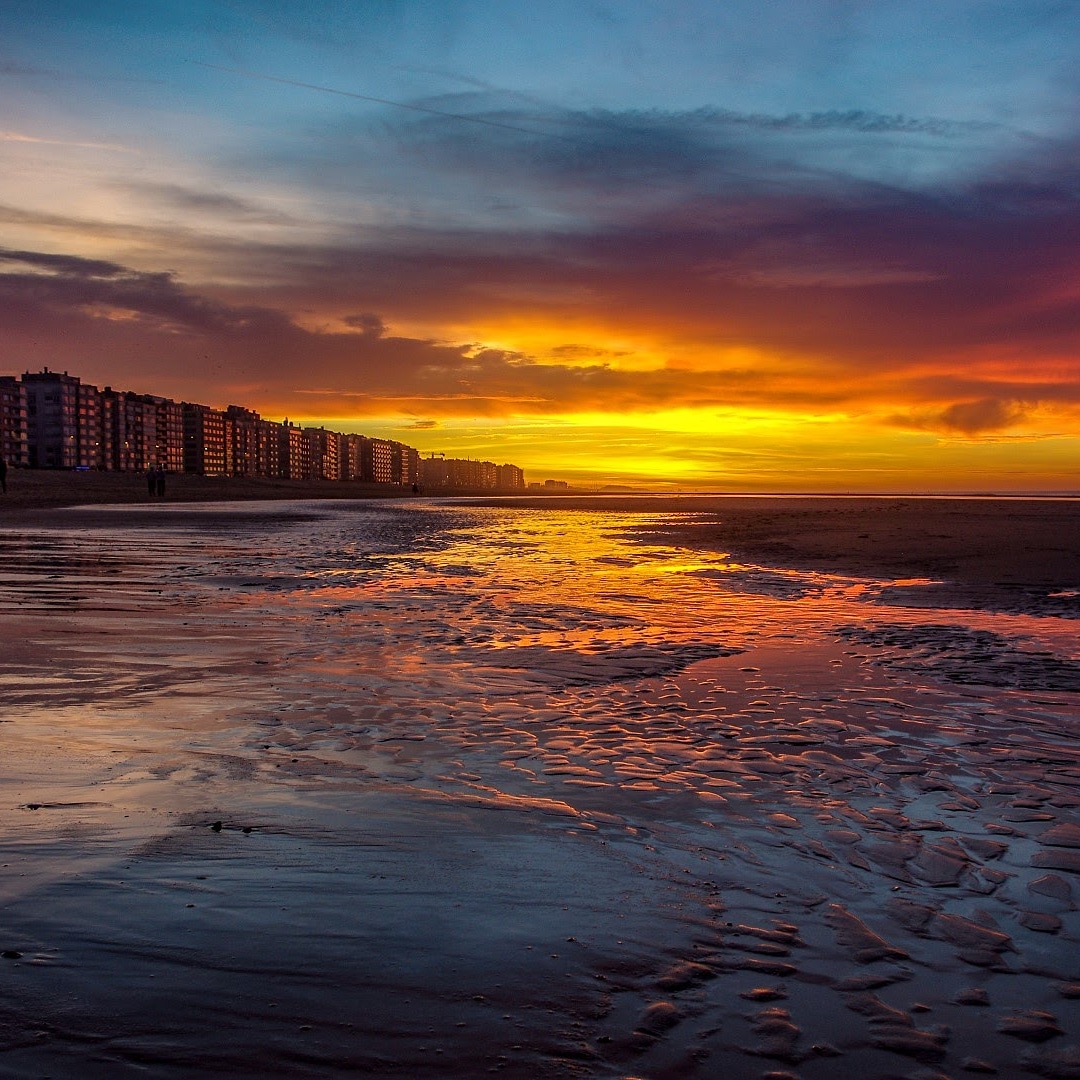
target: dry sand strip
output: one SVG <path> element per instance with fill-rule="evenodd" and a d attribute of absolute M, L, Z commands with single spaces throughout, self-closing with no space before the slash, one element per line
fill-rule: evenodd
<path fill-rule="evenodd" d="M 87 505 L 225 501 L 390 498 L 412 494 L 410 490 L 391 485 L 346 481 L 308 481 L 251 477 L 210 477 L 184 474 L 168 475 L 164 499 L 149 496 L 143 473 L 90 472 L 21 469 L 8 471 L 6 494 L 0 495 L 0 522 L 14 516 L 14 512 Z"/>

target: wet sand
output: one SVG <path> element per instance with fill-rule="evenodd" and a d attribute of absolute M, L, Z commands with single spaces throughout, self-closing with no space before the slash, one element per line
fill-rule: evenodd
<path fill-rule="evenodd" d="M 666 522 L 660 530 L 644 525 L 641 533 L 683 546 L 729 553 L 735 561 L 873 577 L 939 577 L 953 584 L 1052 584 L 1080 580 L 1080 497 L 1030 499 L 1006 497 L 796 496 L 660 496 L 637 497 L 558 498 L 559 509 L 593 510 L 599 505 L 611 512 L 643 512 L 683 516 L 683 520 Z M 551 500 L 515 499 L 515 505 L 536 510 L 551 510 Z"/>
<path fill-rule="evenodd" d="M 320 502 L 41 511 L 0 520 L 4 767 L 0 787 L 0 1069 L 13 1076 L 317 1076 L 710 1077 L 1075 1076 L 1080 1074 L 1080 638 L 1077 629 L 1077 503 L 763 500 L 685 507 L 638 500 L 552 506 Z"/>

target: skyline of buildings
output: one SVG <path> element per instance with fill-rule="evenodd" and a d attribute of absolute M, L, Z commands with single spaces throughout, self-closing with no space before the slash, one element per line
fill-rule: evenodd
<path fill-rule="evenodd" d="M 167 472 L 215 476 L 258 477 L 300 480 L 346 480 L 432 491 L 484 491 L 517 492 L 527 490 L 523 470 L 516 465 L 436 456 L 422 458 L 417 449 L 397 441 L 267 419 L 245 406 L 229 405 L 224 409 L 152 395 L 97 387 L 67 373 L 48 369 L 0 377 L 0 455 L 11 467 L 139 472 L 161 465 Z"/>

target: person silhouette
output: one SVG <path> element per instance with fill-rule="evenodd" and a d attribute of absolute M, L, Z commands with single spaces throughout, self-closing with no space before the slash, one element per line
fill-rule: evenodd
<path fill-rule="evenodd" d="M 155 489 L 157 497 L 164 497 L 165 493 L 166 473 L 163 465 L 159 463 L 156 469 L 155 476 Z"/>
<path fill-rule="evenodd" d="M 5 494 L 7 489 L 7 462 L 2 458 L 0 458 L 0 493 Z"/>

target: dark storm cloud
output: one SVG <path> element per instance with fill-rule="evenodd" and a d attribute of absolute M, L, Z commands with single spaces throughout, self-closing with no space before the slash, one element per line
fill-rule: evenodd
<path fill-rule="evenodd" d="M 30 312 L 58 315 L 83 309 L 122 313 L 162 323 L 171 328 L 181 328 L 208 334 L 233 334 L 239 332 L 282 330 L 291 325 L 286 316 L 264 308 L 234 308 L 196 294 L 180 286 L 170 272 L 147 273 L 130 269 L 112 262 L 55 254 L 0 249 L 0 263 L 13 267 L 0 272 L 0 312 L 21 309 L 24 319 Z"/>

